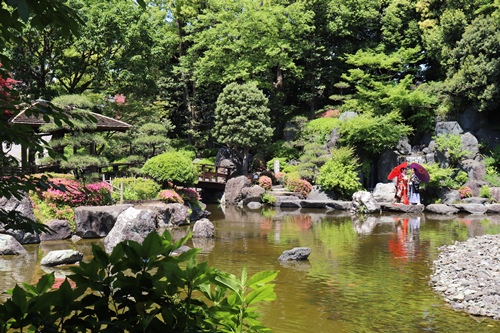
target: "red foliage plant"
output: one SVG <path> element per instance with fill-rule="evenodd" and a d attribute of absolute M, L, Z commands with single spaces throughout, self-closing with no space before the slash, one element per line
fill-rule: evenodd
<path fill-rule="evenodd" d="M 15 80 L 10 77 L 5 78 L 5 72 L 1 71 L 0 72 L 0 103 L 3 104 L 8 104 L 5 102 L 7 102 L 13 99 L 11 96 L 10 92 L 15 84 L 19 83 L 20 81 Z M 13 111 L 12 110 L 4 109 L 3 114 L 5 116 L 9 117 L 13 115 Z M 2 65 L 0 62 L 0 67 L 2 67 Z"/>

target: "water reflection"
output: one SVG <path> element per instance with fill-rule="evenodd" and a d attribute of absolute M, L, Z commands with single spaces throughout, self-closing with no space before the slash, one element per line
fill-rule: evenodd
<path fill-rule="evenodd" d="M 326 211 L 311 209 L 269 209 L 260 211 L 229 207 L 223 210 L 214 205 L 208 207 L 212 214 L 209 219 L 215 224 L 215 238 L 210 240 L 192 239 L 188 245 L 201 248 L 199 260 L 239 276 L 244 265 L 250 275 L 263 270 L 279 270 L 275 288 L 278 300 L 261 306 L 262 322 L 276 333 L 335 332 L 500 332 L 500 323 L 487 319 L 477 320 L 451 309 L 432 290 L 428 283 L 432 262 L 437 256 L 439 247 L 475 236 L 500 233 L 500 219 L 495 216 L 394 215 L 385 213 L 380 215 L 352 216 L 343 211 Z M 20 257 L 0 257 L 0 286 L 4 291 L 17 282 L 34 282 L 43 271 L 39 266 L 39 261 L 49 250 L 67 248 L 85 251 L 85 260 L 90 259 L 92 242 L 102 246 L 102 241 L 88 240 L 81 243 L 59 242 L 27 246 L 28 255 Z M 313 251 L 306 262 L 280 263 L 277 259 L 281 253 L 295 247 L 309 247 Z M 179 228 L 173 231 L 175 240 L 186 235 L 187 229 Z"/>

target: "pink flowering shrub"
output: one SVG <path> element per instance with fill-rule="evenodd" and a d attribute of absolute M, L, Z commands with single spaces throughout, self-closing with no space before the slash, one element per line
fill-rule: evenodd
<path fill-rule="evenodd" d="M 72 179 L 62 178 L 53 178 L 48 185 L 48 190 L 37 192 L 30 192 L 30 197 L 34 207 L 34 213 L 37 220 L 42 223 L 49 220 L 56 219 L 67 220 L 70 224 L 73 230 L 75 229 L 74 220 L 74 207 L 83 206 L 95 206 L 111 204 L 111 188 L 107 183 L 102 182 L 84 185 L 77 181 Z"/>
<path fill-rule="evenodd" d="M 285 175 L 287 175 L 283 172 L 277 172 L 276 174 L 275 172 L 275 177 L 278 182 L 278 183 L 283 184 L 285 179 Z"/>
<path fill-rule="evenodd" d="M 272 189 L 272 181 L 270 177 L 266 176 L 261 176 L 258 180 L 259 185 L 267 191 Z"/>
<path fill-rule="evenodd" d="M 310 193 L 312 189 L 312 185 L 306 180 L 300 179 L 289 179 L 286 185 L 287 189 L 293 192 L 297 192 L 300 193 L 303 198 L 307 198 L 307 197 Z"/>
<path fill-rule="evenodd" d="M 468 198 L 472 196 L 472 191 L 470 187 L 466 186 L 461 186 L 458 190 L 461 198 Z"/>
<path fill-rule="evenodd" d="M 87 184 L 84 188 L 84 192 L 85 190 L 87 196 L 86 201 L 86 206 L 95 206 L 106 205 L 111 204 L 111 189 L 110 185 L 106 182 L 100 182 L 96 183 Z"/>
<path fill-rule="evenodd" d="M 96 183 L 84 185 L 75 180 L 56 178 L 51 181 L 48 190 L 40 194 L 45 201 L 61 205 L 67 205 L 71 207 L 86 206 L 92 206 L 107 205 L 111 203 L 111 190 L 110 185 L 105 182 Z"/>
<path fill-rule="evenodd" d="M 193 205 L 198 205 L 198 204 L 201 199 L 200 195 L 199 194 L 195 189 L 189 188 L 180 188 L 182 189 L 177 189 L 177 192 L 180 196 L 185 202 L 188 202 Z"/>
<path fill-rule="evenodd" d="M 184 200 L 181 197 L 176 191 L 172 190 L 163 190 L 159 192 L 158 196 L 160 200 L 166 203 L 177 203 L 184 204 Z"/>

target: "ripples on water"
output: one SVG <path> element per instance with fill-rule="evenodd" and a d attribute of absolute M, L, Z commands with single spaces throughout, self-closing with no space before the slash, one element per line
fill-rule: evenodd
<path fill-rule="evenodd" d="M 500 223 L 496 217 L 475 216 L 451 217 L 424 215 L 379 215 L 361 219 L 352 218 L 344 212 L 325 213 L 321 210 L 276 210 L 252 211 L 229 207 L 224 212 L 215 206 L 209 206 L 217 237 L 213 240 L 193 240 L 194 246 L 202 248 L 199 260 L 238 276 L 245 265 L 250 275 L 262 270 L 279 270 L 275 288 L 278 300 L 260 306 L 261 321 L 276 333 L 301 333 L 346 332 L 350 333 L 383 332 L 500 332 L 500 323 L 486 318 L 474 318 L 449 308 L 440 297 L 434 293 L 428 283 L 433 261 L 437 256 L 439 247 L 482 234 L 495 234 L 500 232 Z M 19 281 L 34 282 L 43 271 L 38 261 L 52 249 L 70 248 L 82 251 L 89 259 L 91 243 L 97 242 L 102 245 L 102 240 L 85 240 L 80 243 L 58 242 L 27 246 L 30 255 L 22 257 L 0 257 L 0 286 L 4 291 Z M 277 259 L 283 251 L 300 246 L 309 247 L 313 250 L 307 262 L 278 263 Z"/>

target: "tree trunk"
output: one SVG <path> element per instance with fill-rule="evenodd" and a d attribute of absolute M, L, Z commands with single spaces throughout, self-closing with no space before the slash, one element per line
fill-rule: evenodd
<path fill-rule="evenodd" d="M 189 144 L 193 144 L 193 139 L 192 134 L 194 130 L 194 125 L 196 121 L 196 114 L 194 108 L 191 101 L 189 87 L 189 81 L 184 71 L 181 74 L 181 78 L 183 85 L 183 99 L 187 114 L 189 114 L 190 119 L 189 123 L 188 140 Z M 183 28 L 183 23 L 180 19 L 176 19 L 176 24 L 178 33 L 179 41 L 178 49 L 179 55 L 180 59 L 184 54 L 184 46 L 183 41 L 184 33 Z"/>

